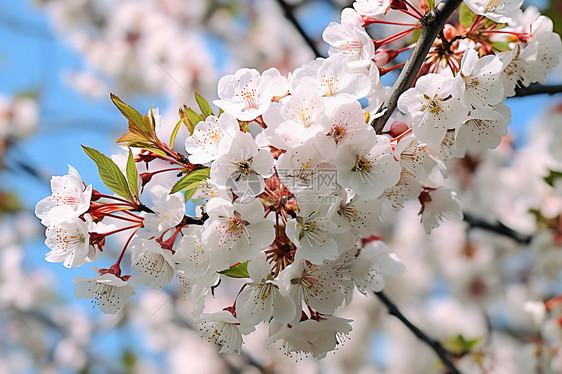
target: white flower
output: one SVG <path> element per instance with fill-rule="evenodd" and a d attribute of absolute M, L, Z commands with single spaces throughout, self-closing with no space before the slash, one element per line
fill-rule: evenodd
<path fill-rule="evenodd" d="M 408 134 L 400 139 L 394 151 L 396 158 L 399 158 L 401 166 L 414 178 L 418 180 L 422 180 L 426 178 L 436 165 L 437 161 L 434 157 L 429 154 L 425 145 L 420 143 L 416 137 L 411 134 Z"/>
<path fill-rule="evenodd" d="M 325 264 L 321 265 L 309 264 L 301 256 L 296 256 L 294 262 L 283 270 L 280 274 L 279 280 L 281 287 L 283 293 L 290 296 L 296 306 L 301 306 L 303 302 L 308 306 L 318 312 L 324 314 L 332 314 L 343 302 L 345 298 L 345 294 L 340 286 L 342 279 L 331 264 Z M 301 316 L 297 314 L 297 321 Z"/>
<path fill-rule="evenodd" d="M 337 187 L 335 169 L 325 162 L 320 154 L 314 145 L 303 145 L 289 150 L 280 156 L 277 162 L 276 168 L 279 179 L 288 190 L 295 194 L 305 191 L 313 191 L 319 194 L 325 194 L 335 191 Z"/>
<path fill-rule="evenodd" d="M 46 238 L 45 243 L 51 250 L 46 256 L 46 261 L 53 262 L 64 262 L 64 266 L 69 267 L 74 267 L 79 266 L 87 262 L 93 261 L 98 258 L 101 253 L 97 251 L 93 246 L 90 246 L 90 239 L 88 223 L 76 218 L 75 220 L 62 222 L 55 225 L 49 226 L 46 230 Z"/>
<path fill-rule="evenodd" d="M 120 278 L 113 274 L 109 273 L 104 273 L 88 279 L 78 276 L 72 281 L 76 284 L 74 288 L 74 293 L 77 298 L 94 299 L 91 303 L 97 303 L 101 311 L 105 313 L 114 314 L 125 304 L 129 301 L 130 296 L 136 294 L 131 283 L 133 283 L 133 278 L 127 277 Z"/>
<path fill-rule="evenodd" d="M 351 276 L 358 290 L 364 294 L 368 294 L 368 292 L 378 292 L 383 290 L 385 283 L 384 276 L 393 276 L 401 274 L 405 271 L 405 267 L 401 260 L 393 253 L 390 252 L 388 246 L 383 242 L 378 240 L 367 243 L 359 252 L 352 262 L 350 268 L 351 272 Z"/>
<path fill-rule="evenodd" d="M 419 78 L 416 83 L 415 87 L 409 89 L 400 96 L 398 103 L 399 110 L 410 115 L 413 123 L 412 129 L 416 137 L 422 142 L 430 144 L 437 144 L 441 142 L 445 136 L 447 129 L 457 128 L 462 124 L 468 113 L 468 110 L 463 105 L 459 97 L 454 94 L 453 89 L 454 78 L 437 74 L 428 74 Z"/>
<path fill-rule="evenodd" d="M 269 322 L 272 318 L 282 323 L 289 323 L 294 319 L 296 312 L 295 304 L 289 297 L 282 295 L 277 284 L 273 279 L 270 266 L 264 259 L 257 258 L 250 261 L 248 265 L 248 272 L 253 283 L 248 283 L 236 298 L 236 313 L 237 317 L 243 325 L 247 325 L 254 326 L 263 321 Z"/>
<path fill-rule="evenodd" d="M 504 97 L 510 97 L 515 95 L 515 88 L 521 84 L 526 85 L 531 84 L 530 66 L 520 55 L 522 52 L 518 44 L 514 49 L 510 51 L 501 52 L 498 56 L 505 66 L 500 76 L 504 87 Z"/>
<path fill-rule="evenodd" d="M 63 221 L 72 220 L 88 210 L 92 193 L 92 185 L 85 188 L 80 176 L 77 171 L 73 167 L 69 165 L 69 174 L 64 176 L 56 176 L 52 177 L 51 182 L 52 195 L 43 199 L 36 204 L 35 211 L 36 216 L 41 219 L 42 224 L 46 226 L 63 222 Z"/>
<path fill-rule="evenodd" d="M 359 14 L 367 16 L 372 17 L 385 14 L 390 10 L 391 6 L 391 0 L 356 0 L 352 5 Z"/>
<path fill-rule="evenodd" d="M 216 284 L 219 279 L 219 273 L 216 271 L 225 270 L 217 265 L 221 262 L 213 257 L 216 255 L 220 256 L 221 252 L 215 249 L 204 246 L 201 240 L 202 230 L 202 226 L 190 226 L 182 230 L 183 236 L 176 248 L 174 259 L 177 264 L 178 270 L 183 272 L 183 275 L 186 279 L 193 280 L 206 287 L 210 287 Z"/>
<path fill-rule="evenodd" d="M 196 322 L 197 327 L 203 337 L 221 347 L 218 353 L 228 353 L 235 352 L 240 353 L 242 344 L 243 343 L 241 333 L 238 326 L 239 322 L 230 312 L 224 311 L 225 310 L 211 314 L 203 314 Z"/>
<path fill-rule="evenodd" d="M 321 264 L 324 259 L 334 259 L 339 255 L 338 244 L 334 238 L 334 235 L 343 233 L 350 229 L 340 225 L 333 221 L 329 213 L 332 207 L 331 196 L 324 198 L 310 191 L 305 191 L 298 195 L 297 203 L 299 208 L 296 219 L 290 219 L 287 221 L 286 232 L 287 236 L 296 246 L 299 254 L 305 259 L 316 264 Z"/>
<path fill-rule="evenodd" d="M 400 177 L 400 164 L 394 157 L 387 137 L 376 135 L 371 135 L 359 143 L 346 145 L 340 148 L 336 154 L 337 164 L 337 177 L 338 183 L 344 187 L 351 189 L 365 199 L 369 200 L 379 197 L 385 189 L 396 184 Z"/>
<path fill-rule="evenodd" d="M 231 115 L 227 113 L 223 113 L 219 118 L 212 116 L 207 117 L 204 122 L 197 123 L 192 135 L 187 138 L 185 142 L 185 149 L 190 154 L 189 159 L 192 163 L 203 164 L 213 161 L 219 156 L 219 144 L 224 137 L 231 137 L 235 132 L 239 131 L 239 125 L 237 120 Z"/>
<path fill-rule="evenodd" d="M 262 192 L 264 187 L 263 177 L 270 177 L 273 173 L 273 157 L 269 151 L 264 149 L 259 149 L 254 139 L 249 133 L 237 132 L 232 138 L 230 142 L 222 142 L 220 146 L 221 154 L 212 165 L 210 173 L 212 181 L 220 185 L 226 185 L 232 188 L 234 193 L 241 197 L 246 198 L 256 196 Z"/>
<path fill-rule="evenodd" d="M 202 240 L 208 249 L 221 251 L 215 257 L 220 263 L 221 270 L 236 262 L 240 262 L 255 257 L 259 251 L 271 244 L 275 237 L 275 230 L 272 222 L 264 218 L 264 207 L 259 199 L 246 204 L 231 203 L 221 198 L 213 198 L 207 205 L 207 212 L 209 216 L 203 227 Z"/>
<path fill-rule="evenodd" d="M 524 60 L 529 66 L 528 72 L 529 76 L 529 80 L 526 84 L 533 82 L 546 83 L 546 74 L 558 65 L 560 57 L 562 53 L 562 43 L 559 35 L 553 31 L 553 22 L 548 17 L 540 16 L 532 25 L 532 29 L 533 35 L 525 49 L 521 53 L 520 58 Z"/>
<path fill-rule="evenodd" d="M 172 251 L 162 248 L 160 244 L 154 240 L 139 238 L 139 240 L 133 242 L 131 245 L 132 252 L 131 257 L 131 265 L 138 275 L 139 281 L 144 285 L 155 289 L 159 289 L 170 283 L 175 272 L 175 263 L 172 257 Z"/>
<path fill-rule="evenodd" d="M 311 95 L 310 92 L 305 92 L 291 95 L 283 99 L 278 103 L 272 103 L 269 110 L 265 113 L 263 117 L 267 127 L 261 134 L 265 135 L 271 144 L 280 149 L 286 149 L 306 143 L 310 139 L 314 137 L 321 129 L 319 122 L 324 116 L 324 104 L 325 100 L 316 95 Z"/>
<path fill-rule="evenodd" d="M 359 14 L 352 9 L 347 8 L 342 11 L 341 18 L 341 24 L 333 22 L 329 24 L 322 34 L 323 40 L 330 44 L 329 55 L 342 55 L 354 71 L 366 73 L 375 55 L 375 46 L 372 39 L 361 25 L 361 18 Z"/>
<path fill-rule="evenodd" d="M 503 69 L 503 63 L 496 55 L 489 55 L 479 58 L 476 50 L 469 48 L 464 53 L 461 63 L 461 70 L 455 78 L 455 87 L 459 96 L 463 98 L 465 104 L 469 109 L 471 105 L 476 107 L 486 105 L 495 105 L 501 102 L 504 98 L 503 85 L 499 75 Z"/>
<path fill-rule="evenodd" d="M 366 138 L 375 134 L 374 129 L 365 123 L 365 114 L 359 103 L 355 100 L 351 101 L 343 99 L 344 100 L 334 100 L 326 112 L 326 116 L 322 123 L 323 131 L 319 132 L 314 139 L 316 147 L 325 159 L 329 162 L 335 163 L 336 157 L 336 150 L 347 144 L 360 142 Z"/>
<path fill-rule="evenodd" d="M 335 208 L 334 220 L 344 227 L 348 227 L 355 233 L 362 237 L 370 236 L 381 221 L 380 219 L 381 207 L 381 201 L 377 199 L 368 200 L 362 199 L 359 195 L 355 195 L 352 199 L 346 202 L 345 196 Z"/>
<path fill-rule="evenodd" d="M 181 222 L 185 215 L 185 206 L 184 197 L 182 193 L 169 194 L 169 189 L 163 186 L 157 185 L 150 188 L 150 193 L 153 204 L 151 208 L 155 213 L 147 213 L 144 217 L 143 226 L 155 234 L 164 232 L 176 226 Z"/>
<path fill-rule="evenodd" d="M 468 145 L 472 146 L 477 151 L 481 151 L 485 149 L 494 149 L 499 145 L 503 136 L 507 135 L 507 124 L 511 122 L 511 113 L 509 107 L 500 104 L 493 107 L 480 107 L 472 110 L 465 123 L 456 130 L 456 145 L 458 154 L 464 154 Z"/>
<path fill-rule="evenodd" d="M 224 76 L 219 80 L 218 87 L 218 95 L 220 99 L 212 102 L 227 113 L 231 114 L 238 119 L 244 121 L 249 121 L 254 119 L 265 113 L 269 107 L 274 96 L 280 96 L 286 93 L 288 88 L 287 83 L 287 79 L 281 75 L 277 69 L 273 68 L 264 71 L 261 77 L 257 70 L 244 68 L 239 70 L 233 75 Z"/>
<path fill-rule="evenodd" d="M 324 98 L 329 98 L 341 96 L 346 96 L 354 100 L 360 99 L 368 94 L 372 83 L 369 76 L 365 74 L 352 72 L 345 59 L 340 55 L 333 55 L 326 59 L 322 58 L 318 58 L 303 66 L 296 69 L 293 73 L 289 75 L 290 94 L 308 95 L 312 92 L 316 92 L 320 96 Z"/>
<path fill-rule="evenodd" d="M 352 330 L 349 320 L 334 316 L 323 316 L 317 320 L 315 319 L 308 319 L 292 325 L 284 325 L 274 322 L 270 324 L 268 345 L 282 339 L 283 350 L 286 355 L 290 355 L 294 352 L 298 355 L 302 354 L 306 355 L 310 354 L 317 359 L 321 359 L 325 357 L 328 351 L 332 351 L 338 347 Z"/>
<path fill-rule="evenodd" d="M 524 0 L 464 0 L 465 3 L 475 14 L 482 15 L 498 23 L 505 23 L 511 21 L 511 17 L 517 17 L 521 12 L 521 6 Z"/>
<path fill-rule="evenodd" d="M 430 234 L 433 229 L 438 227 L 441 221 L 448 219 L 460 221 L 463 217 L 459 199 L 456 192 L 453 190 L 445 188 L 439 188 L 437 189 L 425 189 L 420 195 L 419 199 L 422 205 L 420 212 L 423 226 L 426 233 Z"/>

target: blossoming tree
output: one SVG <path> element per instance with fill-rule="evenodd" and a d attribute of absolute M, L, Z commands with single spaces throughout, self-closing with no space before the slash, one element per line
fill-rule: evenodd
<path fill-rule="evenodd" d="M 111 158 L 88 146 L 82 148 L 95 163 L 107 190 L 86 184 L 71 165 L 68 175 L 51 179 L 52 195 L 38 202 L 35 213 L 46 227 L 47 260 L 70 268 L 95 262 L 105 255 L 109 236 L 126 234 L 118 255 L 89 278 L 75 278 L 75 297 L 91 300 L 104 313 L 115 314 L 131 300 L 140 284 L 155 290 L 168 286 L 176 276 L 191 304 L 194 328 L 223 352 L 241 352 L 245 339 L 266 326 L 268 344 L 278 346 L 285 354 L 321 358 L 338 348 L 352 330 L 352 321 L 340 315 L 345 306 L 358 302 L 359 294 L 374 294 L 419 338 L 428 344 L 439 357 L 446 372 L 487 370 L 495 354 L 474 350 L 479 341 L 460 334 L 453 339 L 437 341 L 411 323 L 392 298 L 402 291 L 385 289 L 389 277 L 409 279 L 408 238 L 400 235 L 411 216 L 424 235 L 429 234 L 446 220 L 463 220 L 462 195 L 472 196 L 454 159 L 471 160 L 472 155 L 500 146 L 512 116 L 504 101 L 522 87 L 545 82 L 546 74 L 558 64 L 562 44 L 550 20 L 532 8 L 521 11 L 521 1 L 501 0 L 488 1 L 450 0 L 413 4 L 405 0 L 359 0 L 341 13 L 341 23 L 331 23 L 322 34 L 329 46 L 329 57 L 307 62 L 284 77 L 275 67 L 264 71 L 243 68 L 218 80 L 215 108 L 199 94 L 195 94 L 196 107 L 180 107 L 178 123 L 169 125 L 152 109 L 139 111 L 112 94 L 111 99 L 128 123 L 128 131 L 117 140 L 123 151 Z M 478 236 L 462 247 L 455 237 L 457 226 L 452 226 L 441 242 L 461 246 L 467 258 L 480 262 L 480 273 L 452 272 L 443 264 L 436 266 L 454 287 L 473 287 L 473 304 L 484 305 L 484 296 L 492 296 L 485 271 L 493 271 L 491 258 L 477 258 Z M 539 208 L 535 220 L 551 228 L 542 242 L 547 252 L 558 239 L 559 210 L 547 216 Z M 484 223 L 469 215 L 467 220 L 472 226 L 493 229 L 524 243 L 529 238 L 505 226 Z M 509 170 L 504 158 L 481 161 L 493 170 Z M 393 87 L 382 85 L 381 76 L 401 68 Z M 551 169 L 546 182 L 559 190 L 560 171 Z M 392 26 L 390 35 L 372 35 L 370 25 Z M 537 315 L 546 313 L 539 304 L 527 304 Z M 545 305 L 550 311 L 560 307 L 556 297 Z M 182 132 L 186 139 L 182 147 L 173 146 Z M 410 46 L 399 43 L 419 33 Z M 490 206 L 491 218 L 505 220 Z M 474 208 L 484 201 L 475 195 Z M 469 178 L 480 177 L 473 168 Z M 393 234 L 390 223 L 399 222 Z M 444 260 L 435 254 L 435 263 Z"/>

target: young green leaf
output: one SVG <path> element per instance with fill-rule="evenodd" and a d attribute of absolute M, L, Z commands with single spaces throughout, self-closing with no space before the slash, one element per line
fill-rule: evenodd
<path fill-rule="evenodd" d="M 197 186 L 192 188 L 185 191 L 184 192 L 184 201 L 187 202 L 192 198 L 195 193 L 201 186 L 198 184 Z"/>
<path fill-rule="evenodd" d="M 172 149 L 178 132 L 180 127 L 184 120 L 180 119 L 175 126 L 171 134 L 169 142 L 169 145 Z"/>
<path fill-rule="evenodd" d="M 222 271 L 219 271 L 220 274 L 235 278 L 249 278 L 249 274 L 247 268 L 249 261 L 249 260 L 247 261 L 230 266 L 229 268 Z"/>
<path fill-rule="evenodd" d="M 195 98 L 199 107 L 204 118 L 206 118 L 211 115 L 213 115 L 213 112 L 211 107 L 209 103 L 201 96 L 197 93 L 195 93 Z"/>
<path fill-rule="evenodd" d="M 554 187 L 555 180 L 562 177 L 562 172 L 551 170 L 549 170 L 549 175 L 546 177 L 544 177 L 545 182 L 551 186 Z"/>
<path fill-rule="evenodd" d="M 149 122 L 148 118 L 139 113 L 136 109 L 130 106 L 121 100 L 118 96 L 111 93 L 110 96 L 112 101 L 123 115 L 134 125 L 138 128 L 139 132 L 144 134 L 150 131 L 149 127 Z"/>
<path fill-rule="evenodd" d="M 463 3 L 462 3 L 459 8 L 459 20 L 460 22 L 465 28 L 469 28 L 473 23 L 476 17 L 476 14 L 470 10 L 470 8 Z"/>
<path fill-rule="evenodd" d="M 132 200 L 132 198 L 127 181 L 125 177 L 117 165 L 110 158 L 93 148 L 82 146 L 86 153 L 97 165 L 100 177 L 105 185 L 113 192 L 122 197 Z"/>
<path fill-rule="evenodd" d="M 172 188 L 170 194 L 176 193 L 176 192 L 185 190 L 190 189 L 196 186 L 201 181 L 209 177 L 210 175 L 210 168 L 205 168 L 199 169 L 193 171 L 185 176 L 177 182 Z"/>
<path fill-rule="evenodd" d="M 199 122 L 203 121 L 201 115 L 197 114 L 194 110 L 190 108 L 186 108 L 185 113 L 187 118 L 192 126 L 195 127 Z"/>
<path fill-rule="evenodd" d="M 425 2 L 430 12 L 431 11 L 435 8 L 435 0 L 425 0 Z"/>
<path fill-rule="evenodd" d="M 131 190 L 132 195 L 138 199 L 139 195 L 138 186 L 138 170 L 137 170 L 133 154 L 129 147 L 129 153 L 126 168 L 127 179 L 129 184 L 130 192 Z"/>

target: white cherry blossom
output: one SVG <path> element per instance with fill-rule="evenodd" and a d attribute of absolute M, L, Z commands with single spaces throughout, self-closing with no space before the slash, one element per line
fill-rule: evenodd
<path fill-rule="evenodd" d="M 415 135 L 421 142 L 432 144 L 439 144 L 443 139 L 447 130 L 461 126 L 468 113 L 460 99 L 453 91 L 453 86 L 454 78 L 437 74 L 428 74 L 419 78 L 416 83 L 415 87 L 409 89 L 400 96 L 398 103 L 398 107 L 401 111 L 410 115 L 413 123 L 412 128 Z"/>
<path fill-rule="evenodd" d="M 200 332 L 203 338 L 220 346 L 219 353 L 227 353 L 236 352 L 240 354 L 243 341 L 242 340 L 242 336 L 238 326 L 239 322 L 230 312 L 224 310 L 211 314 L 205 314 L 195 321 L 197 328 Z"/>
<path fill-rule="evenodd" d="M 347 8 L 342 11 L 341 18 L 341 23 L 331 22 L 322 34 L 323 39 L 330 45 L 329 56 L 340 55 L 344 57 L 353 71 L 366 73 L 375 55 L 375 47 L 372 39 L 361 25 L 361 18 L 359 14 L 352 9 Z"/>
<path fill-rule="evenodd" d="M 212 102 L 225 111 L 240 120 L 247 121 L 253 120 L 266 112 L 270 105 L 273 97 L 284 95 L 287 91 L 287 79 L 281 75 L 277 69 L 273 68 L 264 71 L 261 75 L 257 70 L 244 68 L 239 70 L 233 75 L 224 76 L 219 80 L 218 87 L 218 95 L 220 99 Z"/>
<path fill-rule="evenodd" d="M 207 207 L 208 219 L 203 226 L 202 240 L 210 250 L 219 250 L 221 254 L 214 257 L 220 262 L 219 267 L 223 269 L 237 262 L 241 262 L 256 256 L 258 252 L 272 243 L 275 237 L 275 230 L 272 222 L 264 218 L 264 207 L 259 199 L 246 204 L 232 203 L 220 198 L 214 198 L 208 202 Z"/>
<path fill-rule="evenodd" d="M 133 269 L 138 275 L 137 279 L 144 285 L 155 289 L 159 289 L 169 284 L 175 273 L 175 261 L 173 260 L 172 253 L 169 249 L 164 249 L 159 243 L 154 240 L 150 240 L 143 238 L 139 238 L 139 240 L 131 243 L 132 254 L 131 255 L 131 265 Z"/>
<path fill-rule="evenodd" d="M 504 94 L 502 81 L 498 78 L 503 68 L 503 63 L 497 56 L 489 55 L 479 58 L 476 50 L 469 48 L 465 52 L 461 62 L 461 70 L 455 79 L 455 87 L 459 96 L 463 98 L 465 105 L 470 109 L 471 105 L 475 107 L 486 105 L 495 105 L 501 102 Z"/>
<path fill-rule="evenodd" d="M 350 188 L 364 199 L 373 199 L 379 197 L 385 189 L 396 184 L 400 177 L 400 166 L 398 161 L 394 157 L 388 139 L 383 136 L 373 134 L 358 143 L 345 145 L 338 150 L 336 155 L 337 163 L 337 177 L 338 183 L 344 187 Z"/>
<path fill-rule="evenodd" d="M 294 352 L 297 356 L 310 354 L 317 359 L 321 359 L 325 357 L 327 353 L 336 349 L 350 333 L 352 329 L 349 320 L 334 316 L 323 316 L 317 320 L 313 319 L 304 320 L 292 325 L 284 325 L 277 323 L 270 324 L 268 344 L 281 340 L 284 354 L 291 356 Z"/>
<path fill-rule="evenodd" d="M 219 155 L 219 144 L 224 137 L 232 137 L 235 132 L 239 130 L 238 121 L 231 115 L 227 113 L 223 113 L 220 117 L 211 116 L 207 117 L 204 121 L 197 124 L 193 132 L 185 141 L 185 148 L 189 154 L 189 159 L 192 163 L 205 164 L 215 160 Z"/>
<path fill-rule="evenodd" d="M 467 119 L 462 126 L 456 129 L 456 149 L 460 154 L 464 154 L 467 147 L 472 147 L 478 151 L 486 149 L 493 149 L 499 145 L 503 136 L 507 135 L 507 124 L 511 122 L 511 112 L 509 107 L 500 104 L 493 107 L 480 107 L 472 110 Z"/>
<path fill-rule="evenodd" d="M 92 186 L 85 187 L 76 169 L 69 165 L 69 175 L 52 177 L 51 182 L 52 195 L 43 199 L 36 204 L 35 211 L 36 216 L 41 219 L 42 224 L 47 226 L 52 224 L 56 224 L 64 221 L 76 219 L 80 215 L 88 210 L 92 193 Z"/>
<path fill-rule="evenodd" d="M 124 279 L 110 273 L 101 273 L 91 278 L 86 278 L 79 276 L 72 281 L 75 283 L 74 294 L 77 298 L 92 299 L 92 303 L 97 304 L 102 312 L 110 314 L 114 314 L 124 306 L 129 300 L 130 296 L 135 294 L 133 286 L 134 282 L 133 278 L 128 277 Z"/>
<path fill-rule="evenodd" d="M 517 17 L 521 12 L 521 6 L 524 0 L 464 0 L 465 3 L 475 14 L 482 15 L 498 23 L 508 23 L 513 17 Z"/>
<path fill-rule="evenodd" d="M 385 14 L 390 10 L 391 6 L 391 0 L 356 0 L 352 5 L 359 14 L 371 17 L 377 16 Z"/>
<path fill-rule="evenodd" d="M 325 198 L 318 196 L 312 192 L 307 191 L 301 193 L 298 197 L 298 201 L 299 211 L 296 218 L 288 220 L 286 228 L 286 233 L 289 238 L 296 246 L 300 255 L 305 259 L 315 264 L 319 264 L 326 259 L 334 259 L 339 255 L 338 244 L 333 236 L 342 233 L 350 229 L 333 222 L 331 215 L 332 203 L 329 195 Z"/>
<path fill-rule="evenodd" d="M 98 258 L 101 253 L 92 246 L 90 246 L 89 223 L 76 218 L 76 220 L 66 221 L 48 227 L 45 234 L 46 238 L 45 243 L 51 250 L 45 257 L 46 261 L 53 262 L 63 262 L 64 266 L 69 267 L 75 267 L 94 260 Z"/>
<path fill-rule="evenodd" d="M 247 284 L 237 297 L 236 302 L 236 314 L 242 324 L 254 326 L 263 321 L 269 322 L 271 318 L 282 323 L 288 323 L 294 320 L 296 310 L 295 305 L 291 298 L 282 294 L 277 283 L 272 277 L 270 265 L 264 260 L 260 258 L 255 258 L 248 263 L 248 272 L 253 282 Z"/>
<path fill-rule="evenodd" d="M 457 193 L 453 190 L 446 188 L 440 188 L 436 189 L 425 189 L 419 197 L 422 207 L 420 211 L 422 224 L 426 233 L 430 234 L 433 229 L 437 228 L 444 219 L 455 220 L 462 220 L 463 215 Z"/>

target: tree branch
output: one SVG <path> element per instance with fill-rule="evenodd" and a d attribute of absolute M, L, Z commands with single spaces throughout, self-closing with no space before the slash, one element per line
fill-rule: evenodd
<path fill-rule="evenodd" d="M 498 234 L 506 236 L 514 240 L 520 244 L 529 244 L 533 236 L 522 234 L 511 229 L 500 222 L 490 223 L 479 218 L 475 217 L 470 214 L 464 213 L 464 221 L 468 223 L 469 227 L 474 228 L 478 228 L 492 232 Z"/>
<path fill-rule="evenodd" d="M 290 21 L 302 37 L 310 49 L 312 50 L 316 57 L 324 57 L 319 51 L 315 44 L 304 31 L 299 23 L 296 19 L 294 15 L 294 10 L 295 6 L 289 4 L 284 0 L 277 0 L 279 6 L 283 9 L 285 17 Z"/>
<path fill-rule="evenodd" d="M 443 347 L 439 341 L 433 339 L 428 336 L 405 317 L 394 303 L 388 297 L 383 291 L 375 292 L 375 295 L 385 304 L 388 309 L 389 314 L 394 316 L 400 320 L 416 337 L 426 343 L 438 356 L 441 360 L 444 366 L 447 367 L 451 374 L 461 374 L 454 364 L 449 358 L 452 354 Z"/>
<path fill-rule="evenodd" d="M 514 97 L 521 97 L 540 94 L 546 94 L 551 95 L 555 94 L 562 93 L 562 84 L 554 85 L 543 85 L 535 83 L 527 87 L 520 87 L 516 88 Z"/>
<path fill-rule="evenodd" d="M 371 123 L 377 134 L 381 133 L 384 126 L 396 107 L 398 99 L 402 93 L 406 91 L 410 87 L 421 67 L 434 41 L 450 16 L 462 2 L 462 0 L 444 0 L 432 10 L 432 11 L 421 18 L 420 22 L 423 26 L 420 37 L 411 55 L 407 61 L 400 75 L 394 85 L 390 94 L 384 104 L 377 110 L 377 114 L 384 113 L 379 117 L 374 119 Z"/>

